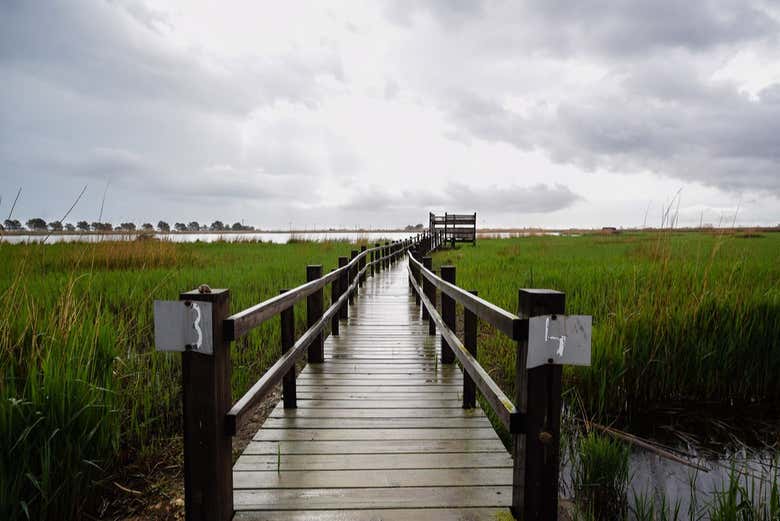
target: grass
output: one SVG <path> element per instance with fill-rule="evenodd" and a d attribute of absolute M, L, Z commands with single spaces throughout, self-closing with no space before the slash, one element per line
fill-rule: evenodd
<path fill-rule="evenodd" d="M 614 520 L 622 519 L 626 514 L 627 489 L 629 481 L 629 450 L 627 446 L 609 437 L 590 432 L 578 440 L 578 456 L 574 462 L 572 473 L 572 482 L 580 508 L 595 514 L 595 519 Z"/>
<path fill-rule="evenodd" d="M 588 415 L 597 419 L 634 419 L 657 407 L 706 404 L 736 408 L 757 403 L 776 405 L 780 402 L 780 240 L 780 234 L 769 233 L 746 240 L 738 236 L 667 232 L 569 237 L 532 237 L 516 239 L 481 240 L 476 248 L 467 246 L 434 254 L 434 265 L 455 264 L 458 285 L 468 290 L 478 289 L 480 296 L 508 310 L 516 311 L 519 287 L 550 288 L 565 291 L 567 314 L 589 314 L 594 316 L 592 367 L 565 368 L 566 386 L 582 397 Z M 508 393 L 513 396 L 515 345 L 506 337 L 481 324 L 479 361 Z"/>
<path fill-rule="evenodd" d="M 346 242 L 318 243 L 295 242 L 285 245 L 250 243 L 176 243 L 153 241 L 0 245 L 0 363 L 0 520 L 77 518 L 96 505 L 88 500 L 93 497 L 96 483 L 105 483 L 123 467 L 156 462 L 180 437 L 180 363 L 177 355 L 153 352 L 152 302 L 156 299 L 177 299 L 179 293 L 205 283 L 231 289 L 231 310 L 237 311 L 305 281 L 305 264 L 322 264 L 325 273 L 337 265 L 338 256 L 347 255 L 354 246 Z M 272 320 L 232 346 L 232 382 L 234 399 L 240 396 L 280 354 L 278 321 Z M 304 306 L 296 306 L 297 331 L 305 329 Z"/>

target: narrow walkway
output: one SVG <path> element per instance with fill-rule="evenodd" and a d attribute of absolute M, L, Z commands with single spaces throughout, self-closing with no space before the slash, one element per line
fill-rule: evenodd
<path fill-rule="evenodd" d="M 342 323 L 340 337 L 330 336 L 325 343 L 325 363 L 308 365 L 297 378 L 298 409 L 285 410 L 280 402 L 234 466 L 234 500 L 237 520 L 326 520 L 330 521 L 375 520 L 495 520 L 498 511 L 506 511 L 511 501 L 512 461 L 481 409 L 462 410 L 462 373 L 456 366 L 443 367 L 437 360 L 440 337 L 431 337 L 408 288 L 405 260 L 373 278 L 369 277 L 349 311 L 348 324 Z"/>

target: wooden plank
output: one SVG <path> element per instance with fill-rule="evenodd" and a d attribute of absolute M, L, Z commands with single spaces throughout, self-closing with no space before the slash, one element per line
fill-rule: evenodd
<path fill-rule="evenodd" d="M 492 439 L 496 437 L 495 431 L 491 428 L 436 429 L 377 429 L 368 428 L 364 429 L 334 429 L 316 430 L 294 429 L 262 429 L 254 436 L 253 441 L 322 441 L 377 440 L 453 440 L 476 439 Z"/>
<path fill-rule="evenodd" d="M 299 489 L 239 490 L 234 493 L 235 510 L 260 510 L 270 507 L 275 510 L 286 509 L 313 509 L 404 508 L 425 508 L 506 507 L 511 496 L 511 486 L 476 486 L 474 487 L 419 487 L 400 489 L 396 487 L 381 488 L 323 489 Z"/>
<path fill-rule="evenodd" d="M 244 454 L 363 454 L 384 453 L 388 454 L 399 453 L 431 453 L 440 452 L 455 453 L 478 452 L 498 452 L 506 454 L 506 449 L 498 438 L 489 439 L 449 440 L 368 440 L 334 441 L 251 441 L 247 447 Z"/>
<path fill-rule="evenodd" d="M 505 468 L 433 469 L 385 469 L 380 472 L 372 470 L 313 470 L 296 471 L 292 470 L 238 471 L 233 473 L 233 490 L 252 489 L 352 488 L 417 487 L 451 487 L 512 485 L 512 467 Z"/>
<path fill-rule="evenodd" d="M 393 409 L 354 409 L 313 408 L 290 410 L 278 409 L 273 410 L 268 418 L 279 418 L 284 417 L 291 418 L 372 418 L 376 419 L 391 418 L 469 418 L 485 416 L 481 409 L 474 409 L 462 411 L 454 408 L 414 409 L 399 408 Z"/>
<path fill-rule="evenodd" d="M 326 338 L 324 345 L 325 363 L 308 365 L 297 378 L 298 409 L 285 409 L 278 404 L 235 464 L 233 476 L 236 519 L 288 519 L 372 519 L 491 519 L 511 503 L 512 461 L 480 407 L 466 410 L 462 408 L 463 374 L 455 364 L 444 366 L 435 360 L 441 343 L 439 337 L 430 337 L 407 286 L 405 270 L 393 261 L 356 291 L 355 305 L 349 306 L 349 320 L 340 322 L 340 336 Z M 399 243 L 384 246 L 389 254 L 399 250 Z"/>
<path fill-rule="evenodd" d="M 268 418 L 264 424 L 263 429 L 365 429 L 369 428 L 382 429 L 416 428 L 437 429 L 492 428 L 486 417 L 472 417 L 466 418 L 462 417 L 448 418 L 401 418 L 397 417 L 384 419 L 372 418 L 300 418 L 296 417 L 276 418 Z"/>
<path fill-rule="evenodd" d="M 412 408 L 427 409 L 450 408 L 462 409 L 462 401 L 457 399 L 443 400 L 371 400 L 349 399 L 335 400 L 301 399 L 299 395 L 297 409 L 310 408 L 332 408 L 336 409 L 345 408 L 370 409 L 397 409 Z"/>
<path fill-rule="evenodd" d="M 494 453 L 472 453 L 392 454 L 385 453 L 373 454 L 303 454 L 287 454 L 277 457 L 277 454 L 253 455 L 245 454 L 239 457 L 234 467 L 235 471 L 255 470 L 262 471 L 327 470 L 370 470 L 393 469 L 410 469 L 495 468 L 512 468 L 512 459 L 505 451 Z"/>
<path fill-rule="evenodd" d="M 498 519 L 503 519 L 502 515 L 508 515 L 508 508 L 436 508 L 412 509 L 355 510 L 295 510 L 273 511 L 241 511 L 236 513 L 233 521 L 422 521 L 494 521 Z"/>

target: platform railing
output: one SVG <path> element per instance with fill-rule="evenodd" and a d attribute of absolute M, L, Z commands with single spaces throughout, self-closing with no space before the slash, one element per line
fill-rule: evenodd
<path fill-rule="evenodd" d="M 233 518 L 232 439 L 244 425 L 253 406 L 261 400 L 278 384 L 282 384 L 283 403 L 285 408 L 295 408 L 297 404 L 295 377 L 296 361 L 306 352 L 308 363 L 322 363 L 324 359 L 324 341 L 327 334 L 339 335 L 339 320 L 348 319 L 348 305 L 368 276 L 377 274 L 399 261 L 408 250 L 427 247 L 433 241 L 426 232 L 410 238 L 352 251 L 352 258 L 340 257 L 336 268 L 324 275 L 320 264 L 306 266 L 307 282 L 295 288 L 281 290 L 280 294 L 234 314 L 229 314 L 231 292 L 227 289 L 212 289 L 205 285 L 195 290 L 179 294 L 184 303 L 210 302 L 211 317 L 203 323 L 211 324 L 210 336 L 214 351 L 208 354 L 188 349 L 182 353 L 183 420 L 185 515 L 186 521 L 227 521 Z M 281 338 L 281 356 L 251 387 L 238 401 L 232 404 L 230 345 L 276 315 L 280 316 Z M 307 328 L 296 341 L 294 323 L 294 305 L 306 301 Z M 324 310 L 323 290 L 330 283 L 332 304 Z"/>
<path fill-rule="evenodd" d="M 503 427 L 509 432 L 512 438 L 513 474 L 512 514 L 520 520 L 557 520 L 561 397 L 561 366 L 549 364 L 527 370 L 529 317 L 565 313 L 565 294 L 555 290 L 519 289 L 517 314 L 507 311 L 478 296 L 476 291 L 466 291 L 456 285 L 456 267 L 441 265 L 441 277 L 432 270 L 432 257 L 416 255 L 410 252 L 408 256 L 409 284 L 422 311 L 422 318 L 429 321 L 429 334 L 435 335 L 437 328 L 441 336 L 441 363 L 448 364 L 458 360 L 463 370 L 463 408 L 475 408 L 477 390 Z M 509 399 L 478 361 L 478 327 L 480 319 L 515 341 L 517 346 L 514 402 Z M 456 304 L 463 307 L 463 342 L 457 337 Z M 440 313 L 437 307 L 437 292 L 441 299 Z"/>

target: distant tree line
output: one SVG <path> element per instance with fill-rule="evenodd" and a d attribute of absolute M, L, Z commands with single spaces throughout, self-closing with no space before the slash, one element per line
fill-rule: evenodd
<path fill-rule="evenodd" d="M 109 222 L 90 222 L 83 220 L 76 223 L 63 223 L 57 220 L 48 222 L 40 218 L 31 218 L 25 222 L 26 227 L 17 219 L 6 219 L 0 227 L 4 231 L 25 231 L 42 232 L 46 231 L 59 232 L 65 231 L 70 232 L 109 232 L 113 231 L 122 232 L 133 232 L 137 231 L 150 232 L 157 231 L 166 233 L 171 231 L 172 227 L 167 222 L 160 220 L 156 227 L 150 223 L 142 223 L 139 228 L 134 222 L 125 222 L 115 225 Z M 228 225 L 217 219 L 209 225 L 193 221 L 187 224 L 176 222 L 172 228 L 177 232 L 220 231 L 254 231 L 254 226 L 246 226 L 238 222 Z"/>

